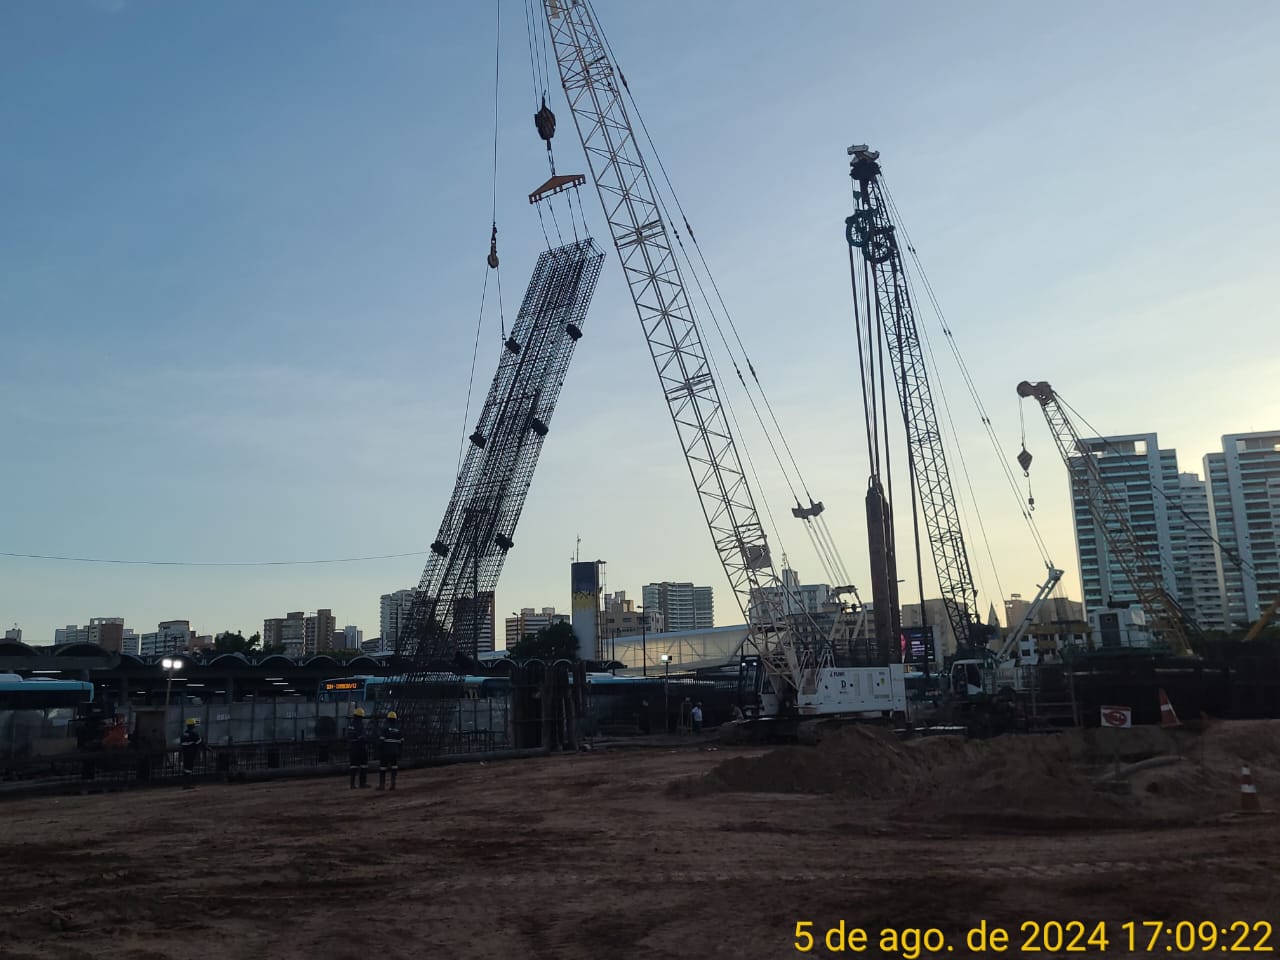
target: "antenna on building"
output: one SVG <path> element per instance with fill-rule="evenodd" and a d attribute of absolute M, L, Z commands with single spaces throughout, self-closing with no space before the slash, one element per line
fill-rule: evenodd
<path fill-rule="evenodd" d="M 574 560 L 574 562 L 580 562 L 580 550 L 581 538 L 579 534 L 576 538 Z"/>

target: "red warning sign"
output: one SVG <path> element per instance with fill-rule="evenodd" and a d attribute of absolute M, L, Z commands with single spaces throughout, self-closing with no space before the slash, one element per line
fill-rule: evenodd
<path fill-rule="evenodd" d="M 1132 709 L 1127 706 L 1113 706 L 1103 705 L 1101 709 L 1101 725 L 1105 727 L 1128 728 L 1132 727 Z"/>

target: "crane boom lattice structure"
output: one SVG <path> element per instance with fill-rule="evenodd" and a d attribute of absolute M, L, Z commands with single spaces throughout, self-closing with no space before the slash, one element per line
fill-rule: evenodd
<path fill-rule="evenodd" d="M 477 641 L 486 620 L 493 621 L 493 594 L 519 518 L 572 354 L 598 279 L 604 255 L 590 238 L 545 251 L 540 255 L 489 390 L 428 561 L 396 642 L 396 654 L 409 658 L 411 664 L 398 691 L 396 706 L 402 717 L 412 718 L 415 734 L 429 738 L 440 734 L 438 719 L 429 713 L 422 689 L 434 667 L 450 664 L 458 653 L 475 656 Z"/>
<path fill-rule="evenodd" d="M 758 590 L 779 585 L 766 538 L 691 305 L 654 186 L 628 116 L 619 79 L 588 4 L 575 0 L 546 0 L 546 14 L 559 73 L 624 272 L 715 547 L 758 647 L 762 637 L 781 630 L 781 612 L 772 603 L 759 604 L 758 597 L 782 594 L 780 590 Z M 794 652 L 775 661 L 778 669 L 792 683 L 797 665 Z"/>
<path fill-rule="evenodd" d="M 975 645 L 973 607 L 977 597 L 927 371 L 926 361 L 901 253 L 875 153 L 863 147 L 850 148 L 855 210 L 846 221 L 846 239 L 862 254 L 865 288 L 874 291 L 873 309 L 887 348 L 904 421 L 911 479 L 919 499 L 945 609 L 959 645 Z"/>
<path fill-rule="evenodd" d="M 1099 465 L 1049 383 L 1023 381 L 1017 385 L 1017 394 L 1023 398 L 1033 397 L 1038 402 L 1072 480 L 1072 487 L 1083 494 L 1097 530 L 1102 536 L 1112 559 L 1119 565 L 1136 597 L 1150 619 L 1153 631 L 1161 634 L 1175 653 L 1184 655 L 1192 653 L 1189 636 L 1200 632 L 1193 620 L 1166 588 L 1160 569 L 1142 548 L 1138 537 L 1121 506 L 1109 489 Z"/>

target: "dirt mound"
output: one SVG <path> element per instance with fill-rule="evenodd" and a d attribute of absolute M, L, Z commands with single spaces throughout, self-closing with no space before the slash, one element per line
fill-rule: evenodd
<path fill-rule="evenodd" d="M 701 777 L 672 783 L 670 790 L 681 797 L 726 792 L 833 794 L 852 799 L 892 801 L 911 808 L 912 814 L 937 820 L 956 819 L 1011 827 L 1053 824 L 1057 826 L 1187 822 L 1235 809 L 1239 799 L 1234 780 L 1241 762 L 1250 762 L 1259 785 L 1280 781 L 1280 721 L 1218 723 L 1202 735 L 1147 727 L 1128 730 L 1074 730 L 1051 736 L 1009 736 L 980 741 L 938 736 L 902 742 L 881 726 L 851 725 L 828 732 L 816 747 L 787 746 L 756 757 L 728 759 Z"/>

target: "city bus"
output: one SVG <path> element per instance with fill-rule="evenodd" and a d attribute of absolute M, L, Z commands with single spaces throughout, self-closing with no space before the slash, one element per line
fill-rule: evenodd
<path fill-rule="evenodd" d="M 384 702 L 394 699 L 405 682 L 404 675 L 385 677 L 360 675 L 322 680 L 317 693 L 317 702 L 357 703 Z M 510 687 L 509 678 L 459 675 L 448 673 L 431 673 L 424 678 L 423 694 L 430 699 L 483 699 L 505 697 Z"/>
<path fill-rule="evenodd" d="M 58 708 L 72 708 L 94 700 L 94 686 L 91 682 L 43 678 L 24 678 L 16 674 L 0 674 L 0 710 L 42 710 Z"/>

